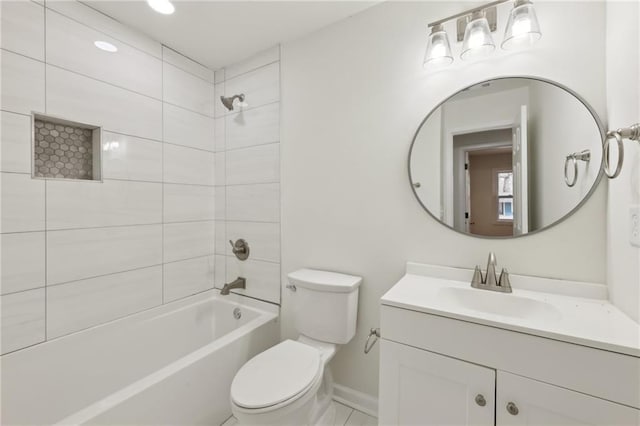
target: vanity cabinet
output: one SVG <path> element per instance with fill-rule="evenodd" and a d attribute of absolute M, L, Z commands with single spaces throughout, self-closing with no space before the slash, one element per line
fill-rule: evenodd
<path fill-rule="evenodd" d="M 380 362 L 379 417 L 381 425 L 493 425 L 534 426 L 561 425 L 640 426 L 640 326 L 594 292 L 600 290 L 587 283 L 567 282 L 550 279 L 512 275 L 513 294 L 506 294 L 469 287 L 473 270 L 408 263 L 406 275 L 380 299 Z M 550 292 L 561 287 L 576 296 Z M 527 290 L 523 287 L 550 290 L 546 292 Z"/>
<path fill-rule="evenodd" d="M 535 380 L 471 363 L 384 339 L 381 344 L 381 357 L 379 419 L 381 425 L 423 425 L 530 426 L 553 425 L 571 426 L 592 425 L 639 425 L 640 412 L 636 409 Z"/>
<path fill-rule="evenodd" d="M 495 370 L 385 340 L 381 344 L 380 396 L 379 417 L 380 425 L 466 425 L 489 426 L 494 425 Z"/>

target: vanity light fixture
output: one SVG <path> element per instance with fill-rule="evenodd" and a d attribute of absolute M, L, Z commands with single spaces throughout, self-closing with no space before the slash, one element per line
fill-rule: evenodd
<path fill-rule="evenodd" d="M 105 41 L 97 40 L 98 41 L 94 41 L 94 44 L 97 48 L 110 53 L 114 53 L 118 51 L 118 48 L 114 45 L 110 43 Z"/>
<path fill-rule="evenodd" d="M 427 68 L 445 66 L 451 64 L 453 60 L 449 39 L 447 34 L 442 24 L 438 24 L 433 26 L 428 39 L 426 51 L 423 66 Z"/>
<path fill-rule="evenodd" d="M 147 0 L 148 5 L 155 11 L 162 14 L 167 15 L 173 14 L 175 10 L 174 5 L 168 0 Z"/>
<path fill-rule="evenodd" d="M 430 23 L 427 27 L 432 29 L 428 39 L 424 63 L 424 68 L 429 68 L 433 65 L 447 65 L 453 63 L 453 56 L 444 24 L 456 19 L 457 31 L 457 41 L 462 43 L 460 54 L 461 60 L 470 60 L 486 56 L 495 50 L 495 44 L 491 32 L 497 31 L 497 5 L 513 0 L 497 0 Z M 501 47 L 506 50 L 514 49 L 531 46 L 542 36 L 535 11 L 531 0 L 515 0 L 513 8 L 510 12 Z"/>
<path fill-rule="evenodd" d="M 474 59 L 486 56 L 495 50 L 495 45 L 484 10 L 479 10 L 472 13 L 470 20 L 466 26 L 464 36 L 461 54 L 460 56 L 462 60 Z"/>
<path fill-rule="evenodd" d="M 516 0 L 513 8 L 510 13 L 507 24 L 503 41 L 501 47 L 508 50 L 532 45 L 541 38 L 541 34 L 535 10 L 530 0 Z"/>

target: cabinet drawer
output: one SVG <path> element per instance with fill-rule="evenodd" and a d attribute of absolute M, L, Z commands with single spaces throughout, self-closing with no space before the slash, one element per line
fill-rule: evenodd
<path fill-rule="evenodd" d="M 383 338 L 508 372 L 527 377 L 634 407 L 640 408 L 640 358 L 601 350 L 564 342 L 449 318 L 381 305 L 381 329 Z"/>

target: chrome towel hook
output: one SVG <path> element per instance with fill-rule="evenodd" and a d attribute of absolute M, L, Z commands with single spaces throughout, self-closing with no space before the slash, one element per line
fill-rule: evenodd
<path fill-rule="evenodd" d="M 369 334 L 365 343 L 364 352 L 366 354 L 368 354 L 375 344 L 380 337 L 380 329 L 378 328 L 371 328 Z M 371 340 L 372 338 L 373 336 L 373 340 Z"/>
<path fill-rule="evenodd" d="M 578 177 L 578 169 L 577 160 L 589 162 L 591 158 L 591 151 L 587 149 L 582 151 L 573 153 L 567 156 L 566 156 L 564 164 L 564 176 L 565 182 L 567 186 L 572 187 L 576 184 Z M 571 161 L 573 168 L 573 179 L 569 179 L 568 174 L 568 166 Z"/>
<path fill-rule="evenodd" d="M 618 177 L 622 169 L 624 158 L 624 150 L 623 139 L 627 139 L 640 142 L 640 123 L 637 123 L 629 127 L 617 129 L 617 130 L 607 132 L 604 143 L 604 173 L 611 179 Z M 610 170 L 609 154 L 610 148 L 610 144 L 612 139 L 616 139 L 618 154 L 618 159 L 616 167 L 612 173 Z"/>

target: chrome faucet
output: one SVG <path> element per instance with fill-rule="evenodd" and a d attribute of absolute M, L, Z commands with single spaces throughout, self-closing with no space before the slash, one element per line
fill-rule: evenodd
<path fill-rule="evenodd" d="M 233 289 L 245 289 L 246 287 L 246 279 L 242 277 L 238 277 L 237 279 L 230 283 L 226 283 L 223 287 L 220 292 L 221 295 L 226 295 L 230 294 L 230 290 Z"/>
<path fill-rule="evenodd" d="M 477 264 L 475 267 L 471 283 L 471 287 L 476 288 L 502 292 L 507 293 L 512 293 L 512 288 L 510 282 L 508 270 L 503 268 L 498 279 L 496 272 L 497 261 L 494 253 L 490 252 L 487 265 L 486 275 L 483 277 L 481 269 Z"/>

